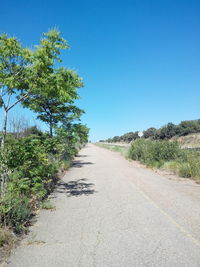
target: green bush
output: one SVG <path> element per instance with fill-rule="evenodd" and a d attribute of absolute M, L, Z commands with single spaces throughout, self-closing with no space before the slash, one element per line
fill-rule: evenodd
<path fill-rule="evenodd" d="M 179 168 L 178 172 L 179 176 L 183 177 L 188 178 L 192 176 L 191 171 L 191 165 L 189 163 L 185 162 L 183 164 L 182 162 L 179 166 Z"/>
<path fill-rule="evenodd" d="M 33 201 L 36 204 L 39 200 L 43 199 L 50 190 L 55 175 L 60 165 L 59 160 L 55 160 L 55 154 L 60 155 L 57 150 L 53 151 L 52 148 L 58 149 L 63 144 L 55 144 L 55 140 L 43 136 L 41 137 L 33 135 L 19 139 L 10 139 L 5 148 L 0 154 L 0 173 L 2 177 L 6 177 L 6 180 L 4 184 L 4 189 L 1 188 L 0 207 L 0 225 L 12 227 L 16 233 L 23 231 L 23 225 L 30 217 L 33 206 Z"/>
<path fill-rule="evenodd" d="M 43 200 L 48 193 L 52 190 L 52 186 L 54 182 L 55 175 L 60 168 L 64 169 L 69 167 L 71 158 L 78 153 L 79 145 L 77 143 L 77 139 L 72 136 L 69 136 L 67 132 L 61 131 L 55 137 L 51 137 L 47 134 L 34 135 L 30 135 L 22 138 L 16 139 L 12 137 L 8 139 L 4 150 L 0 150 L 0 178 L 4 178 L 4 183 L 1 182 L 0 209 L 0 227 L 10 227 L 17 233 L 22 232 L 27 221 L 30 217 L 34 208 L 38 205 L 39 201 Z"/>
<path fill-rule="evenodd" d="M 32 194 L 40 198 L 44 197 L 47 192 L 48 185 L 51 181 L 51 177 L 57 170 L 55 165 L 50 161 L 47 153 L 46 153 L 44 145 L 39 137 L 28 136 L 28 137 L 16 140 L 15 143 L 6 146 L 6 150 L 3 157 L 6 157 L 7 166 L 10 171 L 9 180 L 9 187 L 12 187 L 12 191 L 14 192 L 16 191 L 26 195 Z"/>
<path fill-rule="evenodd" d="M 181 162 L 184 162 L 190 166 L 188 167 L 187 167 L 189 175 L 189 174 L 191 175 L 186 177 L 193 177 L 200 178 L 200 153 L 196 151 L 191 151 L 185 150 L 184 153 L 184 161 L 182 158 Z M 186 169 L 186 167 L 182 167 L 182 169 Z"/>
<path fill-rule="evenodd" d="M 176 159 L 180 152 L 180 149 L 178 143 L 174 142 L 162 141 L 154 141 L 143 139 L 138 139 L 131 144 L 131 147 L 129 151 L 129 157 L 132 159 L 140 161 L 149 165 L 154 166 L 154 165 L 158 166 L 162 165 L 164 161 L 170 161 Z"/>
<path fill-rule="evenodd" d="M 16 233 L 19 233 L 23 231 L 24 227 L 23 228 L 23 223 L 27 221 L 30 217 L 32 208 L 30 203 L 30 199 L 28 197 L 20 195 L 21 194 L 13 194 L 13 192 L 8 192 L 10 193 L 7 193 L 6 197 L 0 200 L 0 215 L 1 213 L 0 221 L 1 225 L 12 227 Z"/>

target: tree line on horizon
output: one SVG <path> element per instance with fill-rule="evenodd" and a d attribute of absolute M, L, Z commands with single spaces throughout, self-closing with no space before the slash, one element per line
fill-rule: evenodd
<path fill-rule="evenodd" d="M 185 136 L 189 134 L 196 133 L 200 133 L 200 119 L 196 119 L 198 120 L 191 120 L 181 121 L 181 123 L 177 124 L 178 125 L 171 123 L 171 122 L 157 129 L 153 127 L 148 128 L 147 130 L 143 131 L 143 135 L 142 137 L 146 139 L 159 140 L 168 140 L 176 136 Z M 122 142 L 129 143 L 135 140 L 140 138 L 139 135 L 139 131 L 135 131 L 137 132 L 130 132 L 126 133 L 121 136 L 114 136 L 113 138 L 109 138 L 105 140 L 100 140 L 100 142 L 106 142 L 111 143 Z"/>

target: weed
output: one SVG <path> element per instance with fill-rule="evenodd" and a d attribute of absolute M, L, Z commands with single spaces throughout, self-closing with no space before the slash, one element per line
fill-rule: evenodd
<path fill-rule="evenodd" d="M 41 203 L 41 208 L 44 209 L 51 210 L 55 210 L 55 206 L 48 200 L 46 200 Z"/>

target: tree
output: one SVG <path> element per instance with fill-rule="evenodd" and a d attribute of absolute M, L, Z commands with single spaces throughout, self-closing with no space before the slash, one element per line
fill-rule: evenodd
<path fill-rule="evenodd" d="M 78 98 L 77 89 L 83 86 L 82 80 L 76 73 L 71 70 L 63 68 L 58 69 L 54 71 L 54 75 L 51 75 L 52 79 L 53 80 L 49 79 L 45 85 L 42 92 L 35 93 L 30 95 L 30 97 L 24 100 L 23 103 L 24 106 L 29 108 L 38 113 L 37 118 L 41 120 L 49 125 L 50 136 L 53 136 L 53 129 L 59 122 L 63 123 L 67 121 L 68 122 L 79 118 L 85 112 L 74 105 L 73 104 L 74 100 Z M 43 91 L 45 92 L 47 93 L 44 95 Z"/>
<path fill-rule="evenodd" d="M 145 132 L 144 130 L 143 137 L 146 138 L 154 138 L 156 134 L 157 129 L 153 127 L 150 128 L 148 128 Z"/>
<path fill-rule="evenodd" d="M 120 142 L 120 137 L 119 136 L 115 136 L 112 138 L 112 142 L 116 143 L 114 142 Z"/>
<path fill-rule="evenodd" d="M 158 139 L 169 139 L 176 135 L 177 133 L 177 126 L 172 123 L 169 123 L 165 126 L 164 126 L 157 131 L 156 136 L 155 138 Z"/>
<path fill-rule="evenodd" d="M 32 95 L 39 94 L 44 96 L 48 96 L 49 88 L 45 87 L 46 83 L 52 82 L 54 77 L 54 65 L 56 61 L 61 62 L 60 56 L 60 50 L 69 48 L 67 41 L 62 38 L 60 33 L 57 29 L 53 29 L 44 34 L 39 44 L 34 51 L 23 48 L 16 38 L 11 38 L 4 34 L 0 36 L 0 86 L 1 90 L 0 99 L 0 106 L 4 108 L 3 138 L 2 143 L 2 147 L 4 147 L 7 127 L 7 118 L 9 110 L 19 103 L 28 98 Z M 15 95 L 15 99 L 14 103 L 10 104 L 12 95 Z M 60 90 L 60 94 L 62 95 L 62 90 Z"/>
<path fill-rule="evenodd" d="M 179 124 L 177 128 L 178 134 L 178 135 L 182 136 L 187 135 L 192 133 L 196 133 L 200 132 L 200 125 L 199 120 L 190 120 L 188 121 L 183 121 Z"/>
<path fill-rule="evenodd" d="M 121 140 L 125 142 L 130 143 L 132 141 L 137 139 L 138 137 L 139 139 L 138 132 L 138 131 L 134 132 L 131 132 L 127 133 L 122 136 L 121 135 Z"/>

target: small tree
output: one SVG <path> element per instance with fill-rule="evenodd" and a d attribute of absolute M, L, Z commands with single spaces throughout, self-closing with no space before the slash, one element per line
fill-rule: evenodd
<path fill-rule="evenodd" d="M 80 124 L 74 124 L 74 131 L 77 136 L 78 136 L 80 144 L 84 144 L 88 142 L 88 140 L 89 128 L 85 125 L 78 123 Z"/>
<path fill-rule="evenodd" d="M 29 108 L 38 113 L 37 118 L 48 124 L 49 128 L 50 136 L 53 136 L 53 128 L 60 122 L 71 121 L 77 119 L 79 119 L 81 115 L 84 111 L 73 105 L 74 100 L 78 98 L 77 89 L 78 88 L 83 86 L 82 79 L 74 72 L 70 70 L 66 70 L 65 68 L 62 68 L 54 71 L 56 72 L 51 77 L 44 86 L 44 90 L 46 94 L 38 92 L 30 95 L 30 97 L 24 100 L 23 103 L 24 106 Z M 49 88 L 46 91 L 45 88 Z"/>

